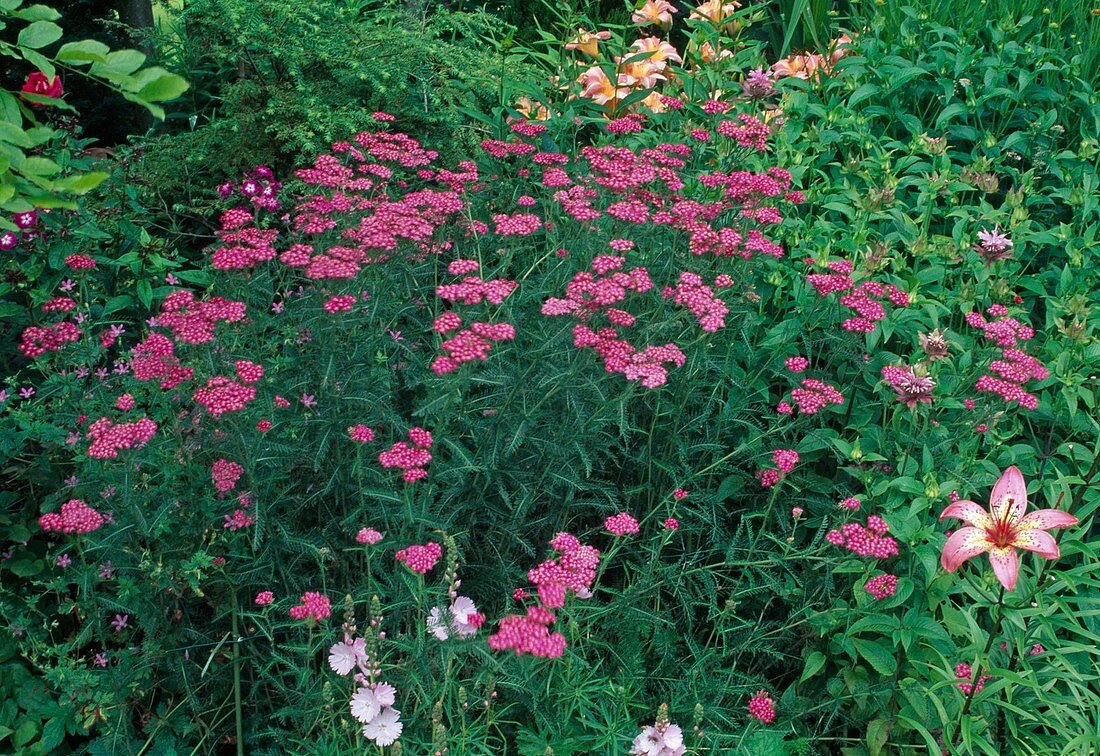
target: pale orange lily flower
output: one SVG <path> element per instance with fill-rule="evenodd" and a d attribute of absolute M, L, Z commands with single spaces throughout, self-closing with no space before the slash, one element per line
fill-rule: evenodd
<path fill-rule="evenodd" d="M 598 53 L 598 46 L 600 41 L 605 41 L 611 38 L 611 31 L 603 31 L 592 33 L 578 28 L 577 36 L 565 45 L 566 49 L 571 50 L 578 50 L 583 54 L 591 58 L 595 58 Z"/>
<path fill-rule="evenodd" d="M 830 68 L 838 62 L 843 57 L 851 53 L 850 45 L 854 42 L 848 34 L 841 34 L 830 46 L 830 51 L 829 55 L 830 63 Z"/>
<path fill-rule="evenodd" d="M 733 57 L 734 54 L 732 50 L 724 48 L 719 51 L 708 41 L 700 45 L 695 52 L 699 59 L 704 65 L 708 65 L 720 60 Z"/>
<path fill-rule="evenodd" d="M 653 24 L 665 29 L 670 28 L 673 20 L 671 15 L 678 10 L 667 0 L 647 0 L 642 6 L 634 11 L 632 18 L 633 22 L 640 25 Z"/>
<path fill-rule="evenodd" d="M 772 68 L 777 78 L 792 76 L 805 80 L 813 80 L 817 78 L 822 70 L 827 67 L 825 60 L 821 55 L 813 53 L 791 55 L 774 63 Z"/>
<path fill-rule="evenodd" d="M 723 2 L 723 0 L 707 0 L 691 11 L 690 18 L 705 20 L 709 21 L 716 25 L 720 24 L 737 10 L 742 5 L 738 2 Z"/>
<path fill-rule="evenodd" d="M 652 52 L 649 60 L 661 64 L 662 71 L 667 60 L 681 65 L 684 61 L 673 45 L 654 36 L 637 39 L 632 45 L 638 55 L 643 52 Z"/>
<path fill-rule="evenodd" d="M 598 66 L 593 66 L 580 75 L 578 81 L 582 86 L 581 96 L 592 100 L 598 104 L 604 105 L 625 97 L 629 94 L 629 88 L 623 85 L 621 77 L 617 77 L 620 87 L 613 84 L 606 73 Z"/>
<path fill-rule="evenodd" d="M 941 563 L 945 570 L 952 572 L 968 559 L 987 552 L 996 577 L 1006 590 L 1013 590 L 1017 582 L 1019 567 L 1017 548 L 1033 552 L 1047 559 L 1057 559 L 1060 554 L 1058 544 L 1046 530 L 1071 526 L 1078 523 L 1078 518 L 1070 513 L 1056 509 L 1037 510 L 1026 515 L 1027 499 L 1026 484 L 1019 468 L 1012 466 L 1006 469 L 994 486 L 988 512 L 975 502 L 964 500 L 954 502 L 941 513 L 940 519 L 953 518 L 963 520 L 968 525 L 952 533 L 945 544 L 941 557 Z"/>
<path fill-rule="evenodd" d="M 530 97 L 523 95 L 518 98 L 514 105 L 516 110 L 529 120 L 536 121 L 548 120 L 551 114 L 549 110 L 546 106 L 531 99 Z"/>
<path fill-rule="evenodd" d="M 653 113 L 662 113 L 666 111 L 667 107 L 661 99 L 662 95 L 655 91 L 650 93 L 647 97 L 642 100 L 640 104 Z"/>

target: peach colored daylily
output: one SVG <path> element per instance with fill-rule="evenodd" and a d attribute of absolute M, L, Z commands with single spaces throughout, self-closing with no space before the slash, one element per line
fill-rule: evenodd
<path fill-rule="evenodd" d="M 614 85 L 606 73 L 598 66 L 594 66 L 585 71 L 577 80 L 582 86 L 581 96 L 592 100 L 598 104 L 604 105 L 625 97 L 629 94 L 629 88 L 623 85 L 622 77 L 617 77 L 619 86 Z"/>
<path fill-rule="evenodd" d="M 816 78 L 821 70 L 828 68 L 823 56 L 813 53 L 806 54 L 795 54 L 779 60 L 772 67 L 777 78 L 781 78 L 791 76 L 805 80 L 812 80 Z"/>
<path fill-rule="evenodd" d="M 583 54 L 591 58 L 595 58 L 598 53 L 598 46 L 600 41 L 605 41 L 611 38 L 611 31 L 601 31 L 596 33 L 592 33 L 578 28 L 577 36 L 565 45 L 565 48 L 569 50 L 578 50 Z"/>
<path fill-rule="evenodd" d="M 662 70 L 669 60 L 678 64 L 682 64 L 683 60 L 673 45 L 654 36 L 637 39 L 631 46 L 636 52 L 631 55 L 647 52 L 652 53 L 649 60 L 659 64 Z"/>
<path fill-rule="evenodd" d="M 996 577 L 1006 590 L 1014 590 L 1019 572 L 1019 556 L 1016 549 L 1031 551 L 1047 559 L 1057 559 L 1060 554 L 1058 544 L 1046 530 L 1076 525 L 1079 520 L 1073 515 L 1058 509 L 1044 509 L 1025 514 L 1027 503 L 1026 484 L 1019 468 L 1012 466 L 1006 469 L 994 486 L 988 512 L 974 501 L 964 500 L 954 502 L 941 513 L 940 519 L 953 518 L 963 520 L 968 525 L 952 533 L 944 547 L 940 561 L 945 570 L 952 572 L 968 559 L 987 552 Z"/>
<path fill-rule="evenodd" d="M 644 4 L 633 12 L 632 19 L 634 23 L 642 25 L 649 24 L 655 24 L 667 30 L 672 24 L 672 14 L 678 11 L 668 0 L 647 0 Z"/>
<path fill-rule="evenodd" d="M 707 0 L 691 11 L 690 18 L 703 20 L 707 20 L 716 25 L 720 25 L 741 6 L 739 2 L 725 2 L 722 0 Z"/>

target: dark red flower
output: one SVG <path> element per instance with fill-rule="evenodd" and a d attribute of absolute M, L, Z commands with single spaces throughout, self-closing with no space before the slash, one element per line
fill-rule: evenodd
<path fill-rule="evenodd" d="M 56 75 L 51 79 L 38 70 L 29 74 L 22 88 L 22 92 L 54 98 L 60 98 L 64 92 L 63 86 L 60 77 Z M 42 103 L 30 103 L 34 107 L 47 107 Z"/>

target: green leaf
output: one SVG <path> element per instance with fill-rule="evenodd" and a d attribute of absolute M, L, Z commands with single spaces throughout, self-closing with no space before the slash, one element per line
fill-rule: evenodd
<path fill-rule="evenodd" d="M 137 96 L 147 101 L 156 102 L 170 100 L 179 96 L 189 88 L 189 84 L 182 77 L 164 71 L 163 73 L 142 86 L 137 92 Z M 163 71 L 163 69 L 154 68 L 149 71 Z"/>
<path fill-rule="evenodd" d="M 55 21 L 61 18 L 61 14 L 55 9 L 45 5 L 37 4 L 23 9 L 15 11 L 12 15 L 25 21 Z"/>
<path fill-rule="evenodd" d="M 106 63 L 93 65 L 92 72 L 105 75 L 113 81 L 122 84 L 121 77 L 129 76 L 139 69 L 146 60 L 146 56 L 138 50 L 127 49 L 108 53 Z"/>
<path fill-rule="evenodd" d="M 817 674 L 822 668 L 827 660 L 823 653 L 815 651 L 806 658 L 803 671 L 800 678 L 800 682 L 807 680 Z"/>
<path fill-rule="evenodd" d="M 108 300 L 105 305 L 102 313 L 104 316 L 131 306 L 134 304 L 134 298 L 128 295 L 118 295 Z"/>
<path fill-rule="evenodd" d="M 106 63 L 110 49 L 107 45 L 95 40 L 82 40 L 82 41 L 66 43 L 59 50 L 56 57 L 58 61 L 76 64 L 101 62 Z"/>
<path fill-rule="evenodd" d="M 67 177 L 59 180 L 54 183 L 54 189 L 57 191 L 79 194 L 83 194 L 93 189 L 110 176 L 105 172 L 90 172 L 90 173 Z"/>
<path fill-rule="evenodd" d="M 35 49 L 42 48 L 55 42 L 61 38 L 63 34 L 62 28 L 51 21 L 36 21 L 23 28 L 19 33 L 17 42 L 20 47 Z"/>
<path fill-rule="evenodd" d="M 848 101 L 848 107 L 852 108 L 872 96 L 878 93 L 880 89 L 878 85 L 871 83 L 867 83 L 862 85 L 854 91 Z"/>
<path fill-rule="evenodd" d="M 43 730 L 41 739 L 39 746 L 47 751 L 52 751 L 60 745 L 65 736 L 65 724 L 62 719 L 55 717 L 48 720 Z"/>
<path fill-rule="evenodd" d="M 17 126 L 7 122 L 0 121 L 0 140 L 17 146 L 30 148 L 35 145 L 25 130 Z"/>
<path fill-rule="evenodd" d="M 151 307 L 152 297 L 152 290 L 151 285 L 148 280 L 143 279 L 138 282 L 136 289 L 137 295 L 142 304 L 147 308 Z"/>
<path fill-rule="evenodd" d="M 23 48 L 21 51 L 25 59 L 37 68 L 51 80 L 56 76 L 56 70 L 52 61 L 43 55 L 28 48 Z"/>
<path fill-rule="evenodd" d="M 33 156 L 26 159 L 20 167 L 19 172 L 25 174 L 30 174 L 38 176 L 47 176 L 52 175 L 60 171 L 60 166 L 53 161 L 42 157 Z"/>
<path fill-rule="evenodd" d="M 877 672 L 886 676 L 892 676 L 896 670 L 896 660 L 893 654 L 881 645 L 877 643 L 861 639 L 853 639 L 853 643 L 859 654 Z"/>
<path fill-rule="evenodd" d="M 880 756 L 884 748 L 888 741 L 890 732 L 890 725 L 882 718 L 873 719 L 868 725 L 867 730 L 867 745 L 870 756 Z"/>

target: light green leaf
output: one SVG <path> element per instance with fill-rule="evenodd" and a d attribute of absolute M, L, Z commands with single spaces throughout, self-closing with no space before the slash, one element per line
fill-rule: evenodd
<path fill-rule="evenodd" d="M 63 31 L 61 27 L 50 21 L 36 21 L 23 28 L 19 33 L 17 42 L 20 47 L 38 49 L 54 43 L 62 37 Z"/>
<path fill-rule="evenodd" d="M 105 172 L 90 172 L 90 173 L 74 176 L 66 177 L 55 182 L 54 187 L 57 191 L 79 194 L 85 193 L 96 187 L 110 175 Z"/>
<path fill-rule="evenodd" d="M 189 88 L 189 84 L 181 77 L 158 68 L 153 68 L 148 71 L 162 71 L 160 75 L 143 85 L 137 92 L 138 97 L 151 102 L 156 102 L 170 100 L 179 96 Z"/>
<path fill-rule="evenodd" d="M 98 41 L 92 40 L 82 40 L 82 41 L 66 43 L 59 50 L 56 57 L 58 61 L 77 64 L 88 63 L 106 63 L 110 50 L 108 46 Z"/>
<path fill-rule="evenodd" d="M 26 21 L 55 21 L 61 18 L 61 14 L 55 9 L 45 5 L 37 4 L 17 11 L 11 15 Z"/>
<path fill-rule="evenodd" d="M 137 71 L 146 60 L 146 55 L 136 50 L 121 50 L 107 54 L 107 62 L 94 65 L 92 69 L 93 73 L 101 74 L 118 83 L 123 84 L 120 79 Z"/>

